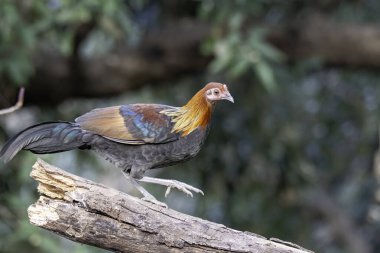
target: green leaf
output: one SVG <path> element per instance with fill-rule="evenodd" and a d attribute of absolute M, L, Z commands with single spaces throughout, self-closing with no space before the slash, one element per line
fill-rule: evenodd
<path fill-rule="evenodd" d="M 271 68 L 268 64 L 264 62 L 260 62 L 255 65 L 254 68 L 258 77 L 263 85 L 267 90 L 267 91 L 272 92 L 277 88 L 277 85 L 275 81 L 274 74 Z"/>
<path fill-rule="evenodd" d="M 238 13 L 233 14 L 231 18 L 229 20 L 229 25 L 231 30 L 239 29 L 244 19 L 244 15 L 240 12 L 236 12 Z"/>
<path fill-rule="evenodd" d="M 225 69 L 231 62 L 233 56 L 231 52 L 231 49 L 227 41 L 220 41 L 216 43 L 215 49 L 216 59 L 211 63 L 210 68 L 213 73 L 217 73 Z"/>
<path fill-rule="evenodd" d="M 66 55 L 70 55 L 72 53 L 73 47 L 73 33 L 71 32 L 65 32 L 63 35 L 59 45 L 60 47 L 61 52 Z"/>
<path fill-rule="evenodd" d="M 243 74 L 248 70 L 251 64 L 252 63 L 245 59 L 242 59 L 237 62 L 237 63 L 232 66 L 229 73 L 231 76 L 231 77 L 235 78 L 242 75 Z"/>
<path fill-rule="evenodd" d="M 264 57 L 268 59 L 276 62 L 280 62 L 284 60 L 285 59 L 285 55 L 280 51 L 266 42 L 261 42 L 263 43 L 257 43 L 256 46 L 256 50 Z"/>

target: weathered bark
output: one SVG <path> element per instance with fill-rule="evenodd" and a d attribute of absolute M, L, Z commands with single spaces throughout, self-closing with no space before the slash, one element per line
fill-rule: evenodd
<path fill-rule="evenodd" d="M 38 159 L 30 175 L 39 182 L 38 189 L 41 195 L 38 201 L 29 207 L 28 212 L 31 224 L 50 230 L 75 241 L 118 252 L 258 252 L 293 252 L 304 253 L 308 251 L 292 243 L 270 240 L 252 233 L 237 231 L 219 224 L 214 223 L 184 214 L 149 203 L 115 190 L 68 173 Z"/>

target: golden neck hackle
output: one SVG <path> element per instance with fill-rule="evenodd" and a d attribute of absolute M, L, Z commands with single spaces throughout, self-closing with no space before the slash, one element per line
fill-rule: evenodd
<path fill-rule="evenodd" d="M 204 91 L 200 90 L 199 92 L 195 94 L 189 102 L 185 105 L 176 110 L 165 110 L 161 112 L 168 116 L 172 117 L 172 121 L 174 125 L 172 132 L 182 132 L 182 136 L 186 136 L 199 127 L 205 128 L 208 124 L 210 120 L 213 106 L 212 104 L 208 102 L 204 96 Z"/>

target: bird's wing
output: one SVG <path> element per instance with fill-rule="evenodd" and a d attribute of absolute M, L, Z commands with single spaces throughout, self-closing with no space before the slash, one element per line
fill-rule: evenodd
<path fill-rule="evenodd" d="M 111 140 L 127 144 L 139 145 L 149 143 L 164 143 L 173 141 L 179 139 L 179 134 L 172 132 L 173 123 L 171 121 L 170 117 L 164 114 L 160 113 L 160 111 L 168 109 L 174 110 L 177 108 L 163 105 L 149 104 L 133 104 L 129 105 L 125 105 L 95 109 L 79 117 L 75 120 L 77 124 L 79 124 L 82 129 L 93 132 Z"/>

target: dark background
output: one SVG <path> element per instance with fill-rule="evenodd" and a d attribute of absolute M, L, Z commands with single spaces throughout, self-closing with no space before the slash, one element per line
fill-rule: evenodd
<path fill-rule="evenodd" d="M 180 180 L 202 189 L 206 194 L 191 199 L 176 191 L 164 200 L 164 187 L 146 186 L 152 193 L 174 209 L 235 228 L 294 242 L 317 252 L 380 252 L 380 157 L 375 161 L 378 144 L 380 77 L 380 28 L 379 24 L 380 2 L 375 0 L 318 0 L 314 1 L 210 0 L 199 1 L 149 0 L 144 1 L 90 0 L 0 0 L 0 108 L 6 108 L 15 103 L 19 85 L 26 87 L 25 107 L 13 113 L 0 116 L 0 143 L 31 124 L 52 120 L 70 120 L 96 107 L 142 102 L 182 105 L 210 80 L 226 83 L 235 99 L 235 104 L 221 103 L 215 111 L 210 135 L 203 149 L 195 159 L 174 167 L 152 171 L 149 175 Z M 0 252 L 103 252 L 92 247 L 73 243 L 29 224 L 26 210 L 37 198 L 35 182 L 28 176 L 36 156 L 27 152 L 22 152 L 8 164 L 0 164 Z M 74 173 L 139 196 L 122 177 L 118 169 L 92 154 L 82 151 L 41 156 L 49 162 Z"/>

